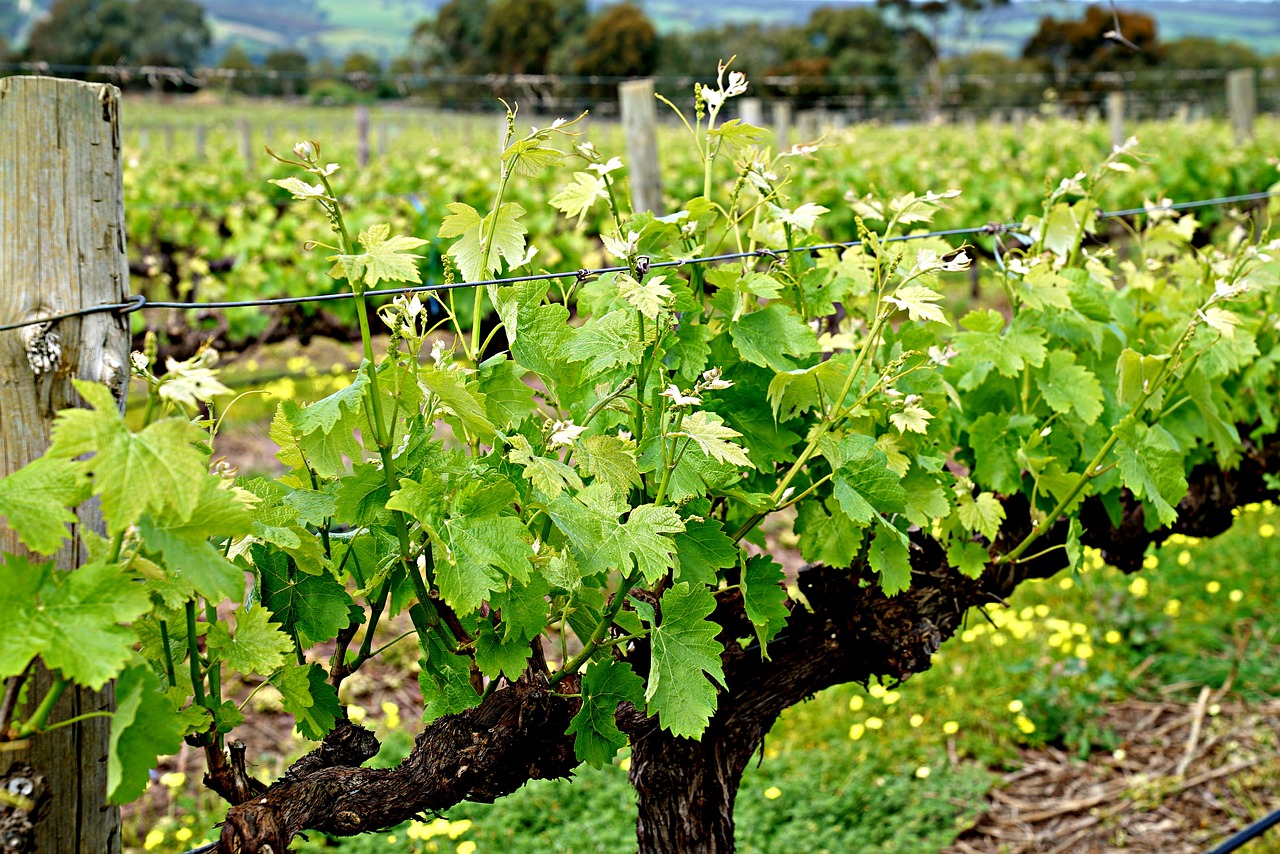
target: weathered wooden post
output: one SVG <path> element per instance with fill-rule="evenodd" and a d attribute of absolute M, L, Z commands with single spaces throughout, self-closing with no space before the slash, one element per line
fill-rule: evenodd
<path fill-rule="evenodd" d="M 1117 148 L 1122 146 L 1126 140 L 1125 131 L 1125 93 L 1121 91 L 1113 91 L 1108 93 L 1106 103 L 1106 112 L 1112 147 Z"/>
<path fill-rule="evenodd" d="M 790 102 L 784 100 L 774 101 L 771 107 L 771 121 L 773 128 L 776 148 L 781 151 L 788 148 L 792 119 L 792 110 Z"/>
<path fill-rule="evenodd" d="M 745 124 L 749 124 L 758 127 L 762 127 L 764 123 L 763 118 L 763 108 L 761 100 L 755 97 L 741 98 L 738 105 L 740 119 Z"/>
<path fill-rule="evenodd" d="M 645 211 L 662 212 L 663 187 L 659 163 L 656 133 L 657 116 L 653 79 L 642 79 L 620 83 L 619 89 L 620 113 L 625 136 L 632 207 L 635 212 Z"/>
<path fill-rule="evenodd" d="M 1231 124 L 1235 134 L 1236 143 L 1240 145 L 1252 138 L 1254 117 L 1256 112 L 1256 72 L 1251 69 L 1240 69 L 1227 74 L 1227 88 L 1228 104 Z"/>
<path fill-rule="evenodd" d="M 118 90 L 113 86 L 42 77 L 0 78 L 0 325 L 124 300 L 129 284 L 124 228 Z M 107 382 L 123 404 L 128 378 L 128 321 L 121 314 L 101 313 L 0 333 L 0 475 L 7 475 L 41 454 L 47 446 L 55 412 L 80 403 L 70 380 L 82 378 Z M 34 850 L 56 854 L 89 854 L 121 851 L 119 811 L 106 805 L 109 717 L 94 717 L 38 735 L 18 749 L 0 751 L 0 774 L 13 762 L 26 762 L 45 776 L 51 793 L 50 812 L 34 829 Z M 52 723 L 115 707 L 111 685 L 99 692 L 68 687 L 55 706 Z M 27 716 L 55 680 L 38 665 L 27 680 Z M 63 548 L 55 558 L 61 569 L 76 569 L 87 558 L 77 541 Z M 102 521 L 95 502 L 80 514 L 80 525 L 102 533 Z M 0 551 L 23 552 L 13 532 L 0 525 Z"/>
<path fill-rule="evenodd" d="M 247 166 L 252 166 L 254 159 L 254 153 L 252 139 L 252 127 L 247 119 L 241 118 L 238 122 L 240 136 L 242 156 Z"/>
<path fill-rule="evenodd" d="M 369 112 L 367 106 L 360 105 L 356 107 L 355 118 L 355 123 L 357 134 L 357 160 L 360 167 L 367 167 L 369 160 Z"/>
<path fill-rule="evenodd" d="M 195 137 L 194 141 L 195 153 L 195 158 L 202 161 L 205 157 L 206 143 L 206 128 L 204 124 L 195 125 Z"/>

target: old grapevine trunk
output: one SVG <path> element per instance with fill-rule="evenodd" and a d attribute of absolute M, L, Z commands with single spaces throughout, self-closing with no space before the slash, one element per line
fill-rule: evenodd
<path fill-rule="evenodd" d="M 885 598 L 868 567 L 807 567 L 797 580 L 808 605 L 794 604 L 786 628 L 769 644 L 767 661 L 756 646 L 742 648 L 735 639 L 753 634 L 738 590 L 721 591 L 713 618 L 720 626 L 727 689 L 721 693 L 718 710 L 701 741 L 674 738 L 627 703 L 619 707 L 617 720 L 632 742 L 631 778 L 639 797 L 638 842 L 641 853 L 733 851 L 733 804 L 743 771 L 781 711 L 829 686 L 881 677 L 902 681 L 928 668 L 934 651 L 958 629 L 968 608 L 1004 601 L 1023 580 L 1054 575 L 1066 562 L 1060 548 L 1016 564 L 991 566 L 978 580 L 967 578 L 949 567 L 942 547 L 919 531 L 911 539 L 912 588 L 896 597 Z M 492 801 L 532 779 L 566 777 L 576 764 L 566 725 L 577 709 L 577 699 L 555 696 L 538 675 L 530 675 L 493 693 L 480 707 L 436 722 L 419 735 L 412 755 L 396 770 L 358 768 L 372 746 L 352 737 L 349 724 L 334 731 L 323 747 L 262 794 L 230 810 L 220 843 L 223 853 L 283 851 L 291 839 L 306 828 L 346 835 L 388 827 L 424 811 L 443 810 L 462 800 Z M 1177 532 L 1207 538 L 1230 528 L 1233 507 L 1274 497 L 1264 477 L 1280 470 L 1280 440 L 1246 444 L 1240 466 L 1227 472 L 1208 464 L 1193 471 L 1174 527 L 1147 531 L 1139 503 L 1127 497 L 1119 525 L 1113 525 L 1097 500 L 1086 501 L 1078 513 L 1085 526 L 1084 543 L 1101 549 L 1107 561 L 1127 571 L 1140 569 L 1145 548 Z M 1026 499 L 1017 496 L 1005 502 L 1007 517 L 995 552 L 1007 551 L 1032 528 Z M 1066 541 L 1067 523 L 1060 520 L 1042 540 L 1045 548 Z M 649 651 L 642 645 L 627 657 L 640 671 L 646 666 Z M 578 690 L 572 679 L 556 687 L 567 694 Z M 353 752 L 342 745 L 357 742 L 363 746 Z"/>

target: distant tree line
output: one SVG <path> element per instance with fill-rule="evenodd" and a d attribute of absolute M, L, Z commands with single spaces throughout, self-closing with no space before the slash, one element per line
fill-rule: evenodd
<path fill-rule="evenodd" d="M 610 97 L 615 78 L 654 75 L 671 78 L 704 74 L 720 60 L 736 54 L 736 67 L 749 72 L 756 95 L 788 97 L 798 102 L 882 103 L 932 99 L 976 107 L 1040 103 L 1046 95 L 1081 104 L 1097 101 L 1097 92 L 1122 86 L 1132 91 L 1177 87 L 1177 71 L 1278 66 L 1280 57 L 1260 57 L 1244 45 L 1197 37 L 1161 41 L 1151 15 L 1089 5 L 1078 18 L 1044 17 L 1017 57 L 986 51 L 942 59 L 937 48 L 943 16 L 957 7 L 971 10 L 1004 3 L 1008 0 L 878 0 L 877 4 L 819 7 L 800 25 L 729 24 L 714 29 L 660 34 L 639 6 L 625 1 L 592 11 L 585 0 L 451 0 L 413 28 L 404 54 L 387 64 L 364 52 L 353 52 L 341 60 L 314 61 L 302 52 L 283 48 L 255 57 L 235 43 L 224 52 L 217 67 L 230 72 L 220 86 L 245 95 L 304 96 L 326 102 L 410 95 L 465 98 L 475 85 L 440 81 L 486 75 L 550 75 L 577 79 L 578 92 L 594 98 Z M 208 57 L 213 39 L 202 8 L 191 0 L 56 0 L 47 16 L 35 25 L 24 49 L 8 58 L 66 65 L 170 66 L 194 70 Z M 180 79 L 131 81 L 136 85 L 188 86 Z M 413 81 L 413 75 L 430 75 L 430 89 Z"/>

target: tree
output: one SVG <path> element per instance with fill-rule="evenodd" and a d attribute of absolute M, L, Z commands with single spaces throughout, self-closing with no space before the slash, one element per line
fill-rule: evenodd
<path fill-rule="evenodd" d="M 256 68 L 251 58 L 241 45 L 234 43 L 226 51 L 217 67 L 229 71 L 233 76 L 229 77 L 226 83 L 227 90 L 247 94 L 257 94 L 261 87 L 261 79 L 254 75 Z"/>
<path fill-rule="evenodd" d="M 585 51 L 576 56 L 573 69 L 575 74 L 614 77 L 634 77 L 652 75 L 657 63 L 658 38 L 656 30 L 641 8 L 628 1 L 605 8 L 594 17 L 582 40 Z"/>
<path fill-rule="evenodd" d="M 1037 63 L 1044 71 L 1052 73 L 1064 95 L 1083 98 L 1090 92 L 1118 88 L 1118 82 L 1105 80 L 1099 75 L 1115 75 L 1157 65 L 1161 60 L 1162 48 L 1157 39 L 1156 21 L 1150 15 L 1091 4 L 1079 20 L 1061 20 L 1047 16 L 1040 20 L 1037 30 L 1022 48 L 1022 56 Z"/>
<path fill-rule="evenodd" d="M 212 36 L 201 6 L 191 0 L 154 0 L 150 2 L 133 2 L 129 0 L 57 0 L 46 15 L 32 28 L 25 54 L 29 60 L 71 65 L 154 65 L 190 69 L 198 65 L 211 44 Z"/>
<path fill-rule="evenodd" d="M 305 95 L 309 87 L 308 73 L 310 69 L 310 62 L 307 56 L 299 51 L 283 49 L 278 49 L 271 52 L 264 58 L 263 68 L 268 74 L 263 83 L 262 90 L 265 94 L 276 95 Z"/>
<path fill-rule="evenodd" d="M 558 45 L 584 30 L 588 19 L 586 0 L 570 0 L 566 3 L 555 0 L 497 0 L 490 9 L 481 32 L 481 44 L 488 63 L 488 70 L 496 73 L 521 74 L 543 74 L 549 71 L 551 58 Z"/>
<path fill-rule="evenodd" d="M 484 73 L 489 70 L 489 62 L 482 47 L 482 32 L 490 11 L 490 0 L 450 0 L 439 9 L 435 18 L 422 21 L 415 27 L 411 40 L 413 47 L 422 54 L 425 67 L 466 75 Z"/>

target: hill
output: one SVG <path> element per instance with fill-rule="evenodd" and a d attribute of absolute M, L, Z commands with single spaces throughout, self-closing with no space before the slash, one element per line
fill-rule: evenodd
<path fill-rule="evenodd" d="M 315 57 L 340 56 L 358 48 L 386 59 L 403 53 L 415 22 L 432 15 L 445 0 L 371 0 L 359 3 L 332 0 L 202 0 L 214 24 L 220 52 L 228 43 L 239 42 L 253 53 L 263 53 L 278 47 L 295 47 Z M 1145 12 L 1156 17 L 1162 38 L 1196 35 L 1239 41 L 1264 54 L 1280 53 L 1280 0 L 1124 0 L 1121 7 Z M 971 15 L 953 15 L 939 27 L 939 40 L 947 54 L 962 53 L 980 47 L 1014 54 L 1043 15 L 1072 16 L 1085 4 L 1076 0 L 1023 0 L 1004 8 Z M 754 21 L 782 25 L 801 23 L 822 0 L 737 0 L 733 3 L 690 3 L 685 0 L 637 0 L 662 32 L 713 27 L 725 23 Z M 0 0 L 0 35 L 19 45 L 27 29 L 49 4 L 50 0 Z M 592 6 L 607 5 L 606 0 L 592 0 Z"/>

